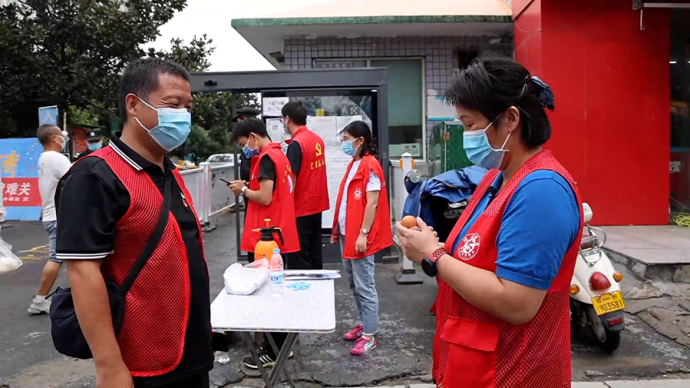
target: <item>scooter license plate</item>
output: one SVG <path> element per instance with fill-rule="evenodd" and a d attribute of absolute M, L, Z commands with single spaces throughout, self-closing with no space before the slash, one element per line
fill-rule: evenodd
<path fill-rule="evenodd" d="M 593 305 L 598 315 L 601 315 L 621 310 L 625 308 L 625 303 L 621 291 L 617 291 L 605 294 L 592 298 Z"/>

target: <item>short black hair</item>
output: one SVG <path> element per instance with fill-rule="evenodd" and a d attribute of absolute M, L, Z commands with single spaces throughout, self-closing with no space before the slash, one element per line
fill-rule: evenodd
<path fill-rule="evenodd" d="M 54 131 L 55 130 L 61 131 L 56 125 L 50 124 L 45 124 L 40 126 L 37 130 L 37 134 L 36 136 L 40 143 L 45 146 L 45 145 L 49 144 L 55 134 Z"/>
<path fill-rule="evenodd" d="M 265 124 L 260 119 L 254 118 L 249 118 L 239 123 L 233 131 L 232 136 L 232 141 L 235 142 L 241 137 L 246 137 L 248 138 L 251 133 L 253 133 L 260 137 L 265 138 L 270 138 L 267 131 Z"/>
<path fill-rule="evenodd" d="M 119 95 L 119 111 L 122 122 L 127 122 L 125 99 L 128 94 L 134 94 L 146 101 L 150 93 L 156 90 L 159 86 L 159 78 L 160 74 L 169 74 L 180 77 L 189 82 L 190 78 L 188 71 L 181 65 L 170 60 L 158 58 L 148 57 L 135 60 L 128 65 L 121 79 Z"/>
<path fill-rule="evenodd" d="M 547 142 L 551 134 L 551 125 L 544 109 L 545 104 L 539 101 L 544 90 L 533 80 L 529 71 L 511 58 L 489 54 L 473 60 L 469 66 L 456 75 L 445 93 L 445 99 L 447 103 L 478 111 L 492 122 L 510 107 L 514 106 L 520 111 L 520 120 L 522 124 L 521 140 L 528 148 L 533 149 Z M 546 105 L 549 109 L 553 109 L 553 98 L 551 94 L 551 103 Z"/>
<path fill-rule="evenodd" d="M 288 117 L 296 124 L 301 126 L 305 126 L 307 121 L 307 110 L 301 101 L 297 100 L 292 100 L 285 104 L 282 108 L 281 112 L 283 117 Z"/>

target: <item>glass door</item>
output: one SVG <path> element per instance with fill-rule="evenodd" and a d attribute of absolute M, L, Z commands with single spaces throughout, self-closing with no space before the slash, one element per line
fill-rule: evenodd
<path fill-rule="evenodd" d="M 690 28 L 690 10 L 681 10 L 677 9 L 671 11 L 671 56 L 670 60 L 671 104 L 670 180 L 670 200 L 671 222 L 675 224 L 681 224 L 690 226 L 690 116 L 688 108 L 690 104 Z"/>

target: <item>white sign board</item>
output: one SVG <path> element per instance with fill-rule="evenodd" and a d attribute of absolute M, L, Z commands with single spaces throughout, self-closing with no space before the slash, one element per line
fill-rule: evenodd
<path fill-rule="evenodd" d="M 292 138 L 290 135 L 285 133 L 283 125 L 280 119 L 266 119 L 266 125 L 268 134 L 270 137 L 272 142 L 277 142 L 281 144 L 281 147 L 284 153 L 286 153 L 288 145 L 284 140 Z"/>
<path fill-rule="evenodd" d="M 421 158 L 422 156 L 422 151 L 421 144 L 417 143 L 405 143 L 403 144 L 390 144 L 389 149 L 390 155 L 394 155 L 396 156 L 401 155 L 404 153 L 410 153 L 412 157 Z"/>
<path fill-rule="evenodd" d="M 443 95 L 434 95 L 432 96 L 427 96 L 427 114 L 428 120 L 433 121 L 448 121 L 456 119 L 456 114 L 455 107 L 446 103 L 443 99 Z"/>
<path fill-rule="evenodd" d="M 283 106 L 289 102 L 289 97 L 267 97 L 263 99 L 262 107 L 263 105 L 263 116 L 270 117 L 282 117 L 282 110 Z"/>

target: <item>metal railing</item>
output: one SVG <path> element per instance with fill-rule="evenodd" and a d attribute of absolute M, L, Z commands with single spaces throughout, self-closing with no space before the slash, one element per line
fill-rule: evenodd
<path fill-rule="evenodd" d="M 236 180 L 234 166 L 232 163 L 225 163 L 211 164 L 203 162 L 198 166 L 200 168 L 180 171 L 186 186 L 190 193 L 201 224 L 205 226 L 211 226 L 210 217 L 235 206 L 235 197 L 233 193 L 221 179 L 228 181 Z"/>

